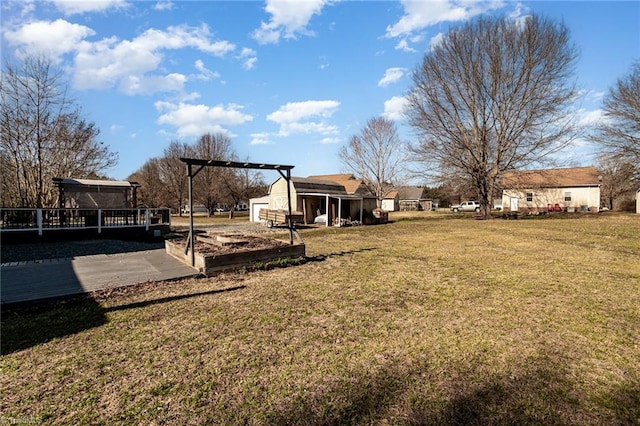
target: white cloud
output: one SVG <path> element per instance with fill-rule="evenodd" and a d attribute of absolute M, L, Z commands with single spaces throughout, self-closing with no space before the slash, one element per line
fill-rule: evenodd
<path fill-rule="evenodd" d="M 172 10 L 174 6 L 173 2 L 169 0 L 160 0 L 153 6 L 154 10 L 163 11 L 168 10 Z"/>
<path fill-rule="evenodd" d="M 605 115 L 604 110 L 600 109 L 590 110 L 580 109 L 577 113 L 577 122 L 578 126 L 583 128 L 595 126 L 601 123 L 607 119 Z"/>
<path fill-rule="evenodd" d="M 429 50 L 432 51 L 436 48 L 443 42 L 445 35 L 444 33 L 440 32 L 430 39 L 429 46 Z"/>
<path fill-rule="evenodd" d="M 389 68 L 385 71 L 384 77 L 378 82 L 378 87 L 385 87 L 393 83 L 397 82 L 403 77 L 406 70 L 405 68 L 397 67 Z"/>
<path fill-rule="evenodd" d="M 241 112 L 242 106 L 235 104 L 209 106 L 201 104 L 172 103 L 159 101 L 155 103 L 155 107 L 161 114 L 157 121 L 160 125 L 169 125 L 175 127 L 179 136 L 199 136 L 205 133 L 220 133 L 230 134 L 229 130 L 223 127 L 240 125 L 253 120 L 253 116 Z"/>
<path fill-rule="evenodd" d="M 104 12 L 110 9 L 117 9 L 129 7 L 129 3 L 124 0 L 54 0 L 53 2 L 60 11 L 67 15 L 97 12 Z"/>
<path fill-rule="evenodd" d="M 273 44 L 278 43 L 281 37 L 287 38 L 295 38 L 296 34 L 311 35 L 314 33 L 306 28 L 313 15 L 319 14 L 324 6 L 330 3 L 330 0 L 307 0 L 303 1 L 283 0 L 266 0 L 265 11 L 271 15 L 270 21 L 266 23 L 262 22 L 260 27 L 253 32 L 252 37 L 261 44 Z"/>
<path fill-rule="evenodd" d="M 249 70 L 253 68 L 258 60 L 256 56 L 256 52 L 252 49 L 244 47 L 241 52 L 237 57 L 238 59 L 243 60 L 243 68 Z"/>
<path fill-rule="evenodd" d="M 76 67 L 74 81 L 77 88 L 82 89 L 96 88 L 103 89 L 119 85 L 120 89 L 132 88 L 128 81 L 134 80 L 139 81 L 146 79 L 157 81 L 159 77 L 147 75 L 159 68 L 163 58 L 162 51 L 189 48 L 193 48 L 217 56 L 222 56 L 235 49 L 235 45 L 225 41 L 209 42 L 210 34 L 207 26 L 196 27 L 172 26 L 165 31 L 150 29 L 132 40 L 119 40 L 114 37 L 96 42 L 89 42 L 85 41 L 78 44 L 75 62 Z M 160 84 L 155 91 L 177 90 L 177 80 L 173 79 L 172 84 Z M 152 83 L 139 83 L 146 87 L 152 87 Z M 164 82 L 169 83 L 169 79 L 165 75 Z M 209 78 L 214 77 L 216 73 L 208 74 Z M 129 91 L 127 93 L 137 93 Z"/>
<path fill-rule="evenodd" d="M 195 77 L 199 80 L 206 81 L 210 81 L 211 79 L 215 79 L 220 77 L 219 73 L 209 70 L 204 64 L 202 60 L 199 59 L 195 61 L 194 66 L 200 73 Z"/>
<path fill-rule="evenodd" d="M 428 1 L 406 0 L 401 0 L 404 10 L 404 14 L 398 22 L 393 25 L 388 26 L 386 30 L 386 37 L 393 38 L 403 36 L 410 34 L 441 22 L 450 22 L 463 21 L 485 12 L 503 7 L 504 3 L 500 1 L 477 1 L 455 0 L 432 0 Z"/>
<path fill-rule="evenodd" d="M 314 101 L 296 102 L 288 103 L 276 111 L 266 116 L 268 120 L 278 123 L 280 126 L 279 136 L 286 136 L 297 133 L 306 133 L 333 134 L 337 133 L 337 128 L 326 123 L 323 119 L 330 118 L 340 105 L 337 101 L 326 100 L 324 101 Z"/>
<path fill-rule="evenodd" d="M 336 144 L 340 142 L 340 140 L 339 138 L 331 137 L 326 137 L 328 138 L 323 138 L 321 141 L 322 144 Z"/>
<path fill-rule="evenodd" d="M 182 90 L 186 81 L 186 76 L 178 73 L 171 73 L 164 76 L 146 76 L 142 77 L 134 76 L 127 76 L 120 81 L 119 88 L 120 91 L 128 95 L 143 94 L 150 94 L 156 92 L 176 92 Z"/>
<path fill-rule="evenodd" d="M 7 30 L 4 35 L 10 45 L 18 46 L 18 55 L 31 54 L 39 54 L 45 52 L 53 59 L 57 59 L 60 56 L 75 50 L 79 42 L 90 36 L 95 35 L 95 31 L 88 27 L 82 25 L 71 23 L 62 19 L 58 19 L 55 21 L 39 21 L 28 23 L 13 31 Z"/>
<path fill-rule="evenodd" d="M 252 138 L 250 145 L 259 145 L 270 144 L 269 135 L 266 133 L 254 133 L 250 135 Z"/>
<path fill-rule="evenodd" d="M 403 120 L 403 111 L 407 104 L 407 100 L 405 97 L 395 96 L 390 99 L 384 102 L 384 111 L 383 116 L 388 119 L 394 121 L 399 121 Z"/>
<path fill-rule="evenodd" d="M 400 50 L 411 53 L 416 52 L 416 49 L 410 47 L 408 42 L 407 39 L 402 39 L 396 44 L 395 48 L 396 50 Z"/>

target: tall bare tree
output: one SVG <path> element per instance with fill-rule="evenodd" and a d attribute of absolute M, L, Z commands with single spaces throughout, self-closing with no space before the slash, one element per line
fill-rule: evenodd
<path fill-rule="evenodd" d="M 483 17 L 451 31 L 425 57 L 413 75 L 414 86 L 408 95 L 407 118 L 419 137 L 419 142 L 413 146 L 414 153 L 431 169 L 442 175 L 456 175 L 464 177 L 473 184 L 483 208 L 483 215 L 489 216 L 494 192 L 501 173 L 541 162 L 569 144 L 575 135 L 568 110 L 576 95 L 576 89 L 571 81 L 578 53 L 570 41 L 569 31 L 565 25 L 534 15 L 517 22 L 502 18 Z"/>
<path fill-rule="evenodd" d="M 401 185 L 404 177 L 405 151 L 403 142 L 399 138 L 394 122 L 382 117 L 377 117 L 369 120 L 359 134 L 352 136 L 348 144 L 340 149 L 339 156 L 345 166 L 364 181 L 368 188 L 377 197 L 377 206 L 381 207 L 382 201 L 387 192 Z"/>
<path fill-rule="evenodd" d="M 54 207 L 57 198 L 52 183 L 53 177 L 85 177 L 91 174 L 98 174 L 117 163 L 117 156 L 97 140 L 99 132 L 93 123 L 86 122 L 81 116 L 78 106 L 67 96 L 67 89 L 61 73 L 53 67 L 51 60 L 41 56 L 29 56 L 17 64 L 5 60 L 0 82 L 0 117 L 2 158 L 5 167 L 3 173 L 11 174 L 11 178 L 3 179 L 2 203 L 6 205 L 32 207 Z M 10 184 L 13 188 L 4 188 Z"/>
<path fill-rule="evenodd" d="M 168 205 L 176 209 L 182 215 L 182 206 L 188 197 L 188 179 L 185 164 L 179 159 L 189 157 L 192 148 L 187 144 L 176 141 L 172 141 L 164 151 L 159 163 L 161 179 L 166 185 L 165 189 L 168 196 Z"/>
<path fill-rule="evenodd" d="M 592 139 L 600 144 L 605 155 L 640 165 L 640 61 L 632 65 L 630 73 L 618 80 L 614 87 L 610 89 L 603 102 L 604 120 L 595 133 Z"/>
<path fill-rule="evenodd" d="M 204 167 L 195 177 L 193 183 L 194 198 L 200 203 L 206 206 L 210 215 L 214 212 L 217 205 L 227 197 L 226 188 L 224 184 L 225 179 L 230 178 L 232 173 L 230 169 L 211 167 Z M 231 140 L 226 134 L 220 133 L 214 134 L 206 134 L 200 137 L 193 149 L 193 153 L 196 158 L 210 160 L 227 160 L 234 157 L 231 145 Z"/>

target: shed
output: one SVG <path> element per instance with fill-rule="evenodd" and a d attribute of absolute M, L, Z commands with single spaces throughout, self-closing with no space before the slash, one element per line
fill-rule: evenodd
<path fill-rule="evenodd" d="M 398 191 L 399 205 L 399 211 L 429 211 L 432 207 L 432 201 L 426 197 L 426 191 L 425 187 L 411 186 L 400 187 Z"/>
<path fill-rule="evenodd" d="M 106 209 L 133 208 L 137 207 L 137 189 L 140 185 L 136 182 L 104 180 L 65 178 L 53 178 L 54 185 L 58 187 L 59 193 L 59 208 L 97 208 Z"/>
<path fill-rule="evenodd" d="M 563 211 L 573 212 L 582 211 L 598 212 L 600 203 L 600 177 L 596 167 L 575 167 L 571 168 L 540 170 L 528 170 L 508 172 L 504 173 L 501 182 L 503 189 L 502 203 L 503 209 L 518 210 L 523 209 L 530 212 Z"/>
<path fill-rule="evenodd" d="M 362 220 L 364 215 L 376 209 L 376 198 L 369 194 L 362 182 L 351 175 L 322 175 L 324 176 L 300 177 L 292 177 L 290 181 L 291 207 L 292 211 L 301 211 L 304 215 L 304 224 L 313 224 L 316 217 L 324 214 L 328 215 L 327 226 L 337 219 L 343 219 Z M 269 210 L 288 209 L 287 198 L 287 188 L 285 179 L 279 178 L 270 186 L 269 197 Z M 333 181 L 332 178 L 344 179 L 341 181 Z"/>

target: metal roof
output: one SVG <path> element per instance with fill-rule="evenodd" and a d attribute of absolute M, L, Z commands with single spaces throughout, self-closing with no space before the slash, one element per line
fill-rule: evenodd
<path fill-rule="evenodd" d="M 56 185 L 77 185 L 88 186 L 111 187 L 135 187 L 139 186 L 136 182 L 104 180 L 88 179 L 62 178 L 54 178 L 53 180 Z"/>

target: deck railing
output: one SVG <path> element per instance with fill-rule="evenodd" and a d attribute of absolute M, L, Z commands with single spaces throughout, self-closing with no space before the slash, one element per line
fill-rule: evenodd
<path fill-rule="evenodd" d="M 0 230 L 3 232 L 36 230 L 40 236 L 46 230 L 65 230 L 96 229 L 99 234 L 105 228 L 144 227 L 147 231 L 151 225 L 171 225 L 171 210 L 167 208 L 102 209 L 95 209 L 81 208 L 77 209 L 67 208 L 60 209 L 56 208 L 0 208 Z"/>

